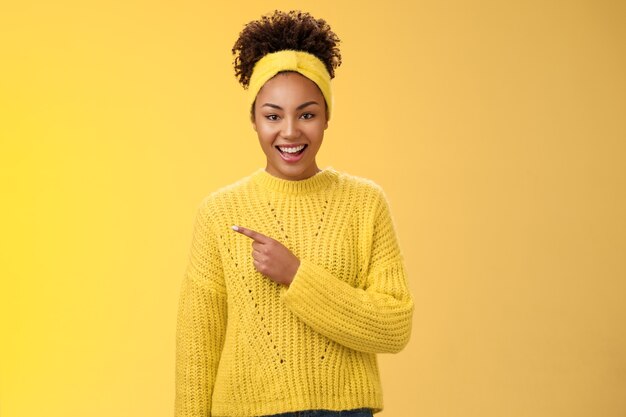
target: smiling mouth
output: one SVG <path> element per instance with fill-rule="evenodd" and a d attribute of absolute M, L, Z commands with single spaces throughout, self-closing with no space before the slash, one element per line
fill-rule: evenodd
<path fill-rule="evenodd" d="M 292 146 L 275 146 L 275 148 L 279 150 L 280 153 L 286 156 L 296 156 L 301 154 L 305 151 L 304 150 L 309 146 L 305 144 L 304 145 Z"/>

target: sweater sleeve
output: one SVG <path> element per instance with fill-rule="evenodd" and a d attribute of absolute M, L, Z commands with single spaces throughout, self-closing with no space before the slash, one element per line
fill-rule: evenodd
<path fill-rule="evenodd" d="M 284 301 L 290 310 L 316 331 L 337 342 L 355 350 L 372 353 L 397 353 L 405 347 L 410 338 L 413 308 L 413 301 L 408 287 L 403 259 L 398 243 L 388 204 L 380 189 L 372 231 L 367 280 L 364 288 L 355 288 L 348 283 L 334 276 L 328 270 L 305 259 L 300 259 L 300 266 L 291 284 L 282 294 Z"/>
<path fill-rule="evenodd" d="M 202 204 L 197 212 L 188 262 L 181 286 L 177 316 L 176 341 L 175 400 L 175 417 L 206 417 L 211 415 L 211 400 L 213 387 L 223 343 L 226 324 L 226 292 L 223 280 L 223 270 L 216 241 L 209 224 L 209 218 L 206 205 Z"/>

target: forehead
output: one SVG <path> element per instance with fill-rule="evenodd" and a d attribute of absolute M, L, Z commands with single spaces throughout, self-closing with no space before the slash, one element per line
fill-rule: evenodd
<path fill-rule="evenodd" d="M 256 101 L 261 103 L 270 102 L 274 104 L 297 102 L 296 106 L 303 101 L 314 101 L 323 102 L 323 96 L 321 91 L 317 85 L 311 80 L 299 73 L 291 71 L 286 71 L 277 74 L 265 83 L 258 93 Z"/>

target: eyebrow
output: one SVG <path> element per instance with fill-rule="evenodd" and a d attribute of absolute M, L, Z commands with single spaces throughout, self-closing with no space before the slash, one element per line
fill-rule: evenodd
<path fill-rule="evenodd" d="M 315 101 L 309 101 L 299 105 L 296 109 L 296 110 L 300 110 L 312 104 L 319 105 L 319 103 Z M 283 108 L 275 104 L 269 103 L 265 103 L 261 106 L 264 107 L 269 107 L 274 108 L 279 110 L 283 110 Z"/>

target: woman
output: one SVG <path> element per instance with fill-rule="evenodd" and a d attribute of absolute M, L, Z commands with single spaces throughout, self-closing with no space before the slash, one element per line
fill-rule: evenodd
<path fill-rule="evenodd" d="M 176 416 L 340 416 L 369 416 L 383 408 L 376 352 L 399 352 L 409 341 L 413 304 L 406 282 L 405 270 L 386 199 L 381 188 L 371 181 L 328 168 L 320 169 L 315 160 L 332 112 L 332 93 L 330 81 L 341 62 L 337 37 L 324 21 L 301 12 L 277 12 L 246 25 L 234 47 L 236 73 L 242 85 L 249 90 L 251 119 L 267 161 L 266 167 L 205 197 L 198 209 L 187 268 L 181 290 L 177 325 Z"/>

